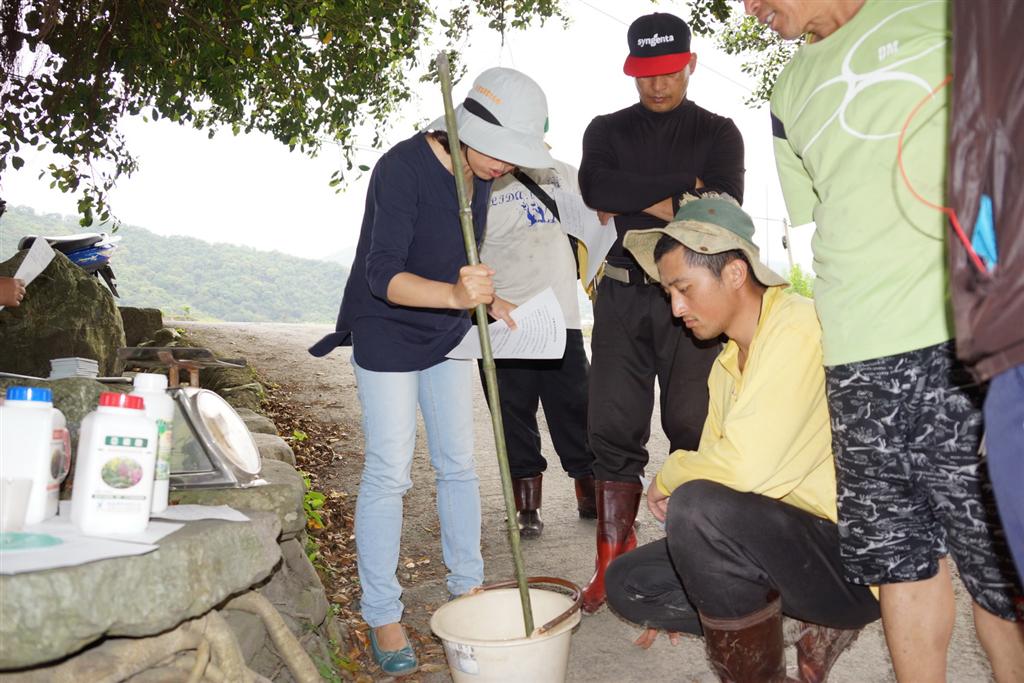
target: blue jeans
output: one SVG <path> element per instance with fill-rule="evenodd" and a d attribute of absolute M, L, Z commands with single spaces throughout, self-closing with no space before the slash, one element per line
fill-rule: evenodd
<path fill-rule="evenodd" d="M 356 506 L 355 526 L 358 568 L 362 592 L 362 616 L 371 628 L 400 621 L 403 614 L 402 589 L 396 577 L 403 517 L 403 494 L 412 486 L 411 471 L 416 435 L 416 409 L 418 403 L 426 426 L 431 463 L 435 471 L 443 557 L 448 570 L 447 585 L 449 592 L 458 596 L 483 582 L 483 563 L 480 546 L 481 524 L 479 481 L 475 471 L 473 435 L 472 386 L 474 365 L 473 361 L 447 360 L 426 370 L 410 372 L 376 372 L 362 369 L 353 360 L 359 399 L 362 404 L 365 460 Z"/>
<path fill-rule="evenodd" d="M 1019 577 L 1024 583 L 1024 499 L 1019 490 L 1024 479 L 1024 364 L 1003 371 L 992 379 L 984 407 L 989 470 L 1008 544 L 1014 557 Z"/>

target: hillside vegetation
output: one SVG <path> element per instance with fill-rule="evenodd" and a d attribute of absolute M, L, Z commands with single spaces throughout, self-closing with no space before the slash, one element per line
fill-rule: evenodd
<path fill-rule="evenodd" d="M 216 244 L 189 237 L 164 237 L 137 226 L 125 225 L 116 233 L 121 239 L 111 261 L 121 296 L 120 305 L 160 308 L 168 317 L 183 317 L 203 320 L 331 323 L 335 319 L 348 268 L 337 263 L 302 258 L 223 243 Z M 0 219 L 0 260 L 6 260 L 15 253 L 18 240 L 26 234 L 65 235 L 83 232 L 76 219 L 55 214 L 38 214 L 28 207 L 12 207 Z"/>

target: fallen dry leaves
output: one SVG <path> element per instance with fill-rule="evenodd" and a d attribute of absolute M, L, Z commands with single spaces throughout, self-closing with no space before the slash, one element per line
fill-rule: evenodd
<path fill-rule="evenodd" d="M 365 625 L 359 611 L 360 594 L 355 552 L 354 523 L 355 496 L 338 489 L 338 478 L 347 467 L 362 460 L 361 441 L 358 429 L 347 425 L 325 423 L 312 418 L 308 407 L 293 398 L 293 392 L 285 386 L 263 381 L 266 393 L 263 409 L 267 417 L 273 421 L 296 455 L 297 467 L 309 477 L 311 489 L 324 493 L 324 502 L 320 512 L 322 528 L 307 528 L 307 532 L 320 546 L 314 563 L 333 609 L 347 634 L 347 642 L 337 643 L 342 679 L 362 683 L 385 680 L 373 659 Z M 420 675 L 448 670 L 443 649 L 434 635 L 407 624 L 406 629 L 421 664 L 419 673 L 400 679 L 407 683 L 415 683 Z M 416 581 L 422 571 L 436 570 L 427 556 L 400 558 L 400 579 Z"/>

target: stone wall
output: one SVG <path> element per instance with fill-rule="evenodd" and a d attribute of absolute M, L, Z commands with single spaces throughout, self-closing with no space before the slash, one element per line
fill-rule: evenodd
<path fill-rule="evenodd" d="M 208 521 L 192 523 L 160 542 L 160 549 L 147 555 L 96 562 L 71 568 L 0 577 L 0 681 L 164 680 L 183 666 L 194 666 L 196 648 L 149 663 L 148 671 L 118 678 L 128 660 L 146 655 L 149 647 L 164 655 L 165 641 L 173 640 L 175 648 L 201 630 L 223 618 L 248 668 L 270 681 L 289 683 L 339 675 L 332 663 L 336 646 L 346 635 L 331 612 L 322 583 L 305 553 L 304 481 L 294 466 L 294 454 L 268 419 L 244 408 L 242 415 L 258 440 L 266 485 L 252 488 L 171 491 L 171 503 L 228 504 L 253 518 L 250 524 Z M 310 658 L 317 675 L 292 671 L 265 621 L 249 611 L 233 608 L 236 598 L 250 590 L 267 599 Z M 57 407 L 63 409 L 75 431 L 105 386 L 91 380 L 72 379 L 53 382 Z"/>

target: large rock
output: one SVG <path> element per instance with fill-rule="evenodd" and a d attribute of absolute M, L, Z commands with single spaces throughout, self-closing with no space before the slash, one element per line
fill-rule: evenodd
<path fill-rule="evenodd" d="M 0 370 L 46 378 L 50 373 L 50 359 L 76 356 L 92 359 L 99 363 L 100 375 L 118 375 L 120 371 L 117 355 L 118 347 L 124 346 L 124 329 L 112 295 L 97 279 L 69 261 L 63 254 L 57 253 L 43 272 L 28 287 L 21 305 L 0 311 Z M 0 276 L 13 276 L 28 251 L 20 251 L 10 259 L 0 264 Z"/>
<path fill-rule="evenodd" d="M 300 639 L 304 648 L 317 662 L 331 662 L 326 623 L 329 612 L 329 604 L 324 588 L 316 571 L 305 554 L 302 540 L 294 538 L 281 542 L 282 562 L 267 583 L 259 588 L 259 592 L 274 605 L 293 634 Z M 260 632 L 262 624 L 247 623 L 239 619 L 240 615 L 231 610 L 224 610 L 228 620 L 246 653 L 248 665 L 257 672 L 279 683 L 290 683 L 293 679 L 265 631 Z M 264 645 L 250 657 L 248 650 L 253 650 L 253 644 Z"/>
<path fill-rule="evenodd" d="M 296 458 L 294 452 L 285 440 L 276 434 L 251 433 L 253 440 L 258 449 L 260 456 L 265 460 L 274 460 L 287 463 L 293 466 L 296 466 Z"/>
<path fill-rule="evenodd" d="M 329 604 L 321 581 L 305 552 L 303 540 L 296 538 L 281 541 L 283 564 L 267 585 L 261 588 L 260 592 L 272 602 L 284 616 L 291 620 L 292 630 L 298 634 L 316 627 L 323 623 L 328 613 Z"/>
<path fill-rule="evenodd" d="M 274 422 L 265 416 L 246 408 L 236 408 L 236 412 L 243 421 L 250 432 L 254 434 L 260 433 L 267 434 L 278 435 L 278 430 Z"/>
<path fill-rule="evenodd" d="M 144 636 L 159 633 L 204 613 L 231 597 L 266 579 L 282 558 L 277 539 L 281 529 L 275 514 L 249 512 L 250 523 L 207 520 L 191 523 L 159 542 L 159 549 L 146 555 L 98 561 L 74 567 L 0 577 L 0 670 L 36 665 L 62 658 L 105 636 Z"/>
<path fill-rule="evenodd" d="M 163 327 L 162 312 L 155 308 L 119 307 L 125 333 L 126 345 L 133 347 L 144 341 L 153 339 L 154 334 Z"/>
<path fill-rule="evenodd" d="M 208 489 L 174 490 L 170 492 L 171 503 L 214 505 L 227 505 L 243 511 L 253 510 L 276 513 L 281 525 L 282 539 L 295 538 L 305 527 L 305 516 L 303 510 L 303 498 L 305 494 L 305 485 L 300 474 L 290 464 L 272 460 L 262 460 L 262 477 L 267 481 L 266 485 L 240 489 Z"/>
<path fill-rule="evenodd" d="M 220 367 L 211 367 L 200 369 L 200 386 L 218 392 L 232 407 L 258 411 L 264 397 L 264 390 L 254 371 L 251 367 L 247 366 L 242 368 Z"/>

